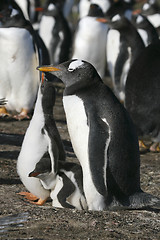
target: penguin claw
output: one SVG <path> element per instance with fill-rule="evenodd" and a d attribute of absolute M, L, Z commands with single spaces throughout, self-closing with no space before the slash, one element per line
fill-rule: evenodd
<path fill-rule="evenodd" d="M 149 151 L 155 153 L 160 152 L 160 148 L 159 143 L 154 143 L 150 146 L 149 150 L 151 150 Z"/>
<path fill-rule="evenodd" d="M 7 117 L 11 117 L 11 116 L 7 111 L 5 107 L 0 107 L 0 117 L 3 118 Z"/>
<path fill-rule="evenodd" d="M 25 199 L 33 201 L 39 200 L 38 199 L 36 196 L 29 192 L 20 192 L 16 194 L 24 196 Z"/>
<path fill-rule="evenodd" d="M 28 202 L 32 204 L 38 205 L 41 206 L 45 203 L 47 199 L 43 200 L 43 199 L 37 197 L 31 193 L 29 192 L 20 192 L 16 194 L 24 196 L 24 199 Z"/>
<path fill-rule="evenodd" d="M 29 203 L 41 206 L 45 203 L 47 199 L 44 200 L 40 198 L 39 197 L 38 201 L 34 201 L 28 200 L 26 201 L 29 202 Z"/>
<path fill-rule="evenodd" d="M 140 153 L 145 153 L 149 150 L 149 146 L 145 145 L 143 141 L 141 140 L 139 140 L 139 147 Z"/>
<path fill-rule="evenodd" d="M 28 110 L 24 109 L 22 109 L 22 110 L 18 115 L 14 115 L 13 118 L 20 121 L 26 119 L 30 119 L 29 115 L 28 114 Z"/>

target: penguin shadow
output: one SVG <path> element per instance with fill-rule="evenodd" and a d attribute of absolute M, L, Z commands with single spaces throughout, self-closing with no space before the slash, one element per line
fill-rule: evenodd
<path fill-rule="evenodd" d="M 6 178 L 0 178 L 0 185 L 14 185 L 21 184 L 23 183 L 19 180 L 21 179 L 16 179 L 10 178 L 12 179 Z"/>
<path fill-rule="evenodd" d="M 21 146 L 23 141 L 24 135 L 18 134 L 12 134 L 0 133 L 0 146 L 3 145 L 20 146 Z M 0 158 L 11 159 L 17 159 L 19 154 L 19 151 L 18 150 L 15 150 L 11 151 L 0 151 Z"/>

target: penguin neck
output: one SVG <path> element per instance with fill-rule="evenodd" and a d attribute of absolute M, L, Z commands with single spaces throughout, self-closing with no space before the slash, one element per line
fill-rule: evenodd
<path fill-rule="evenodd" d="M 89 78 L 88 82 L 86 78 L 84 81 L 75 82 L 75 83 L 71 85 L 66 87 L 64 91 L 63 96 L 78 94 L 76 93 L 80 92 L 85 90 L 83 89 L 87 90 L 89 87 L 89 89 L 93 86 L 95 87 L 97 85 L 102 82 L 102 81 L 99 75 L 98 74 L 95 76 L 94 77 L 91 81 Z"/>
<path fill-rule="evenodd" d="M 49 119 L 53 119 L 53 107 L 55 103 L 55 90 L 54 86 L 50 83 L 46 81 L 45 81 L 43 85 L 41 86 L 42 88 L 42 108 L 45 120 L 46 122 Z"/>

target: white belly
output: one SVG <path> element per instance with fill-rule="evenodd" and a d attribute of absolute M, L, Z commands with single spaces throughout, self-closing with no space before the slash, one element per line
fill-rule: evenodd
<path fill-rule="evenodd" d="M 91 63 L 96 69 L 102 78 L 104 76 L 106 61 L 106 52 L 105 54 L 106 48 L 107 29 L 107 25 L 100 23 L 97 20 L 92 17 L 84 17 L 79 23 L 78 32 L 77 32 L 74 44 L 74 48 L 72 58 L 73 59 L 77 58 L 78 59 L 82 59 Z"/>
<path fill-rule="evenodd" d="M 114 82 L 115 66 L 116 62 L 120 49 L 119 42 L 120 44 L 120 35 L 118 31 L 113 29 L 112 29 L 110 30 L 109 31 L 107 37 L 107 44 L 106 51 L 107 59 L 108 69 L 113 82 Z"/>
<path fill-rule="evenodd" d="M 48 50 L 50 50 L 50 46 L 52 39 L 53 36 L 52 31 L 55 24 L 55 21 L 53 17 L 49 16 L 42 16 L 42 17 L 39 28 L 39 33 L 44 42 L 46 47 L 47 47 Z"/>
<path fill-rule="evenodd" d="M 29 173 L 33 171 L 35 168 L 37 162 L 41 159 L 48 148 L 48 139 L 45 134 L 42 134 L 42 129 L 44 126 L 44 118 L 42 112 L 41 100 L 41 96 L 39 93 L 35 108 L 34 114 L 25 135 L 24 139 L 18 159 L 17 164 L 17 171 L 21 179 L 21 180 L 27 189 L 32 193 L 38 197 L 44 199 L 49 196 L 49 191 L 48 191 L 43 188 L 41 183 L 39 179 L 32 177 L 28 177 Z"/>
<path fill-rule="evenodd" d="M 33 40 L 30 34 L 27 30 L 23 29 L 15 28 L 0 28 L 0 70 L 1 74 L 0 79 L 0 98 L 5 97 L 8 101 L 6 107 L 8 110 L 20 112 L 23 107 L 30 110 L 33 106 L 36 97 L 39 81 L 39 74 L 36 68 L 39 63 L 38 60 L 38 56 L 35 54 L 33 46 Z"/>
<path fill-rule="evenodd" d="M 66 115 L 67 125 L 74 151 L 82 167 L 83 173 L 83 180 L 84 190 L 89 210 L 101 210 L 105 208 L 104 199 L 102 195 L 98 192 L 94 185 L 92 178 L 92 174 L 89 165 L 88 145 L 89 135 L 89 128 L 87 124 L 87 118 L 83 102 L 80 98 L 75 95 L 71 95 L 73 96 L 64 96 L 63 98 L 63 102 L 64 108 Z"/>

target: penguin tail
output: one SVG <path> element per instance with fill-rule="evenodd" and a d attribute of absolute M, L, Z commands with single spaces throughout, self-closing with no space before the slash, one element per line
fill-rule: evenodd
<path fill-rule="evenodd" d="M 143 192 L 137 192 L 130 196 L 126 198 L 119 199 L 113 198 L 111 202 L 107 208 L 109 210 L 145 210 L 156 211 L 160 211 L 160 198 L 157 197 L 150 194 L 146 193 L 142 191 Z"/>
<path fill-rule="evenodd" d="M 139 193 L 135 193 L 135 194 L 130 196 L 129 199 L 130 204 L 129 208 L 134 209 L 147 209 L 145 210 L 149 209 L 152 210 L 150 209 L 155 209 L 160 210 L 160 198 L 157 197 L 147 193 L 143 192 L 137 192 Z"/>

